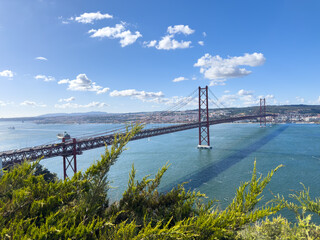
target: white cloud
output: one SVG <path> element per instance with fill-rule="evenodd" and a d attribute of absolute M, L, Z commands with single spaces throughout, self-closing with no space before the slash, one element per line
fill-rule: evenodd
<path fill-rule="evenodd" d="M 278 101 L 276 100 L 274 95 L 272 94 L 268 94 L 268 95 L 260 97 L 258 98 L 265 98 L 266 100 L 266 105 L 271 105 L 278 104 Z M 259 103 L 259 100 L 257 100 L 257 103 Z"/>
<path fill-rule="evenodd" d="M 299 103 L 304 103 L 305 101 L 305 99 L 301 97 L 297 96 L 296 99 Z"/>
<path fill-rule="evenodd" d="M 140 37 L 142 37 L 142 35 L 137 31 L 133 34 L 130 30 L 126 30 L 125 23 L 123 22 L 120 24 L 116 24 L 116 26 L 114 27 L 105 27 L 100 29 L 94 30 L 96 29 L 92 29 L 87 33 L 91 33 L 90 37 L 95 38 L 97 37 L 102 38 L 106 37 L 112 39 L 120 39 L 121 48 L 132 44 Z"/>
<path fill-rule="evenodd" d="M 70 20 L 73 20 L 80 23 L 89 24 L 89 23 L 91 24 L 96 20 L 108 19 L 112 19 L 113 17 L 112 15 L 108 14 L 101 14 L 99 10 L 98 12 L 84 13 L 77 17 L 71 17 Z"/>
<path fill-rule="evenodd" d="M 6 101 L 0 101 L 0 107 L 5 107 L 10 105 L 14 105 L 14 102 Z"/>
<path fill-rule="evenodd" d="M 19 104 L 22 106 L 26 106 L 37 107 L 46 107 L 46 105 L 44 104 L 39 104 L 33 101 L 25 100 L 27 101 L 25 101 Z"/>
<path fill-rule="evenodd" d="M 0 77 L 6 77 L 11 78 L 15 75 L 14 74 L 11 70 L 2 70 L 4 71 L 0 72 Z"/>
<path fill-rule="evenodd" d="M 192 29 L 187 25 L 176 25 L 174 26 L 169 26 L 167 30 L 168 33 L 173 35 L 176 34 L 183 33 L 181 34 L 189 35 L 194 33 L 196 31 Z"/>
<path fill-rule="evenodd" d="M 152 101 L 152 99 L 163 98 L 164 96 L 164 95 L 161 91 L 157 92 L 152 92 L 138 91 L 134 89 L 128 89 L 126 90 L 119 91 L 115 90 L 110 93 L 111 98 L 112 97 L 124 97 L 128 96 L 144 101 Z"/>
<path fill-rule="evenodd" d="M 71 22 L 69 21 L 75 19 L 73 18 L 72 17 L 67 20 L 65 19 L 61 16 L 59 16 L 58 19 L 61 20 L 62 25 L 63 24 L 68 24 Z"/>
<path fill-rule="evenodd" d="M 202 33 L 203 37 L 206 37 L 207 36 L 206 32 L 204 32 Z"/>
<path fill-rule="evenodd" d="M 175 105 L 175 104 L 183 102 L 183 103 L 187 103 L 186 106 L 186 107 L 189 106 L 198 106 L 198 98 L 190 97 L 185 97 L 173 96 L 173 97 L 165 99 L 165 104 L 168 105 Z"/>
<path fill-rule="evenodd" d="M 149 42 L 145 41 L 143 43 L 144 46 L 147 47 L 155 47 L 157 43 L 157 40 L 153 40 Z"/>
<path fill-rule="evenodd" d="M 269 94 L 271 95 L 266 95 L 265 98 L 268 99 L 274 99 L 274 95 Z"/>
<path fill-rule="evenodd" d="M 225 92 L 226 94 L 222 96 L 219 100 L 221 103 L 228 107 L 236 107 L 259 106 L 259 99 L 262 98 L 266 98 L 267 104 L 276 104 L 277 102 L 274 97 L 275 96 L 271 94 L 264 96 L 255 96 L 253 91 L 250 91 L 242 89 L 237 92 L 237 94 L 228 94 L 231 92 L 227 90 Z"/>
<path fill-rule="evenodd" d="M 150 102 L 158 104 L 173 105 L 173 106 L 177 104 L 178 103 L 183 103 L 187 104 L 183 107 L 194 106 L 198 106 L 198 100 L 197 98 L 189 97 L 174 96 L 169 98 L 161 97 L 156 97 L 151 99 L 143 100 L 146 102 Z"/>
<path fill-rule="evenodd" d="M 242 89 L 238 91 L 238 95 L 243 96 L 249 95 L 253 95 L 253 91 L 247 91 L 243 89 Z"/>
<path fill-rule="evenodd" d="M 120 38 L 121 39 L 120 41 L 121 47 L 124 47 L 132 44 L 140 37 L 142 37 L 143 36 L 139 33 L 141 32 L 136 31 L 135 34 L 132 34 L 130 30 L 126 30 L 128 31 L 124 31 L 120 33 L 120 34 L 116 36 L 116 38 Z"/>
<path fill-rule="evenodd" d="M 55 81 L 55 78 L 51 76 L 39 75 L 35 76 L 34 78 L 38 80 L 42 80 L 46 82 L 53 81 Z"/>
<path fill-rule="evenodd" d="M 163 36 L 161 40 L 157 41 L 157 40 L 148 41 L 144 41 L 143 45 L 146 47 L 154 47 L 159 50 L 168 50 L 181 49 L 190 48 L 192 42 L 190 41 L 186 41 L 180 40 L 182 41 L 176 41 L 178 40 L 174 39 L 175 34 L 179 34 L 181 33 L 185 35 L 189 35 L 195 32 L 196 31 L 192 29 L 187 25 L 177 25 L 173 26 L 169 26 L 167 30 L 168 35 Z"/>
<path fill-rule="evenodd" d="M 179 82 L 184 81 L 189 79 L 184 77 L 183 77 L 180 77 L 173 79 L 172 83 L 173 82 Z"/>
<path fill-rule="evenodd" d="M 58 80 L 58 84 L 65 84 L 69 83 L 70 80 L 68 79 L 63 79 L 59 81 Z"/>
<path fill-rule="evenodd" d="M 232 106 L 234 102 L 238 100 L 239 98 L 239 96 L 237 95 L 229 94 L 225 94 L 227 95 L 223 95 L 219 98 L 219 102 L 225 105 L 226 106 Z"/>
<path fill-rule="evenodd" d="M 204 46 L 204 41 L 198 41 L 198 44 L 202 46 Z"/>
<path fill-rule="evenodd" d="M 55 108 L 63 109 L 70 108 L 91 108 L 95 107 L 96 108 L 100 108 L 107 107 L 108 105 L 108 104 L 101 102 L 93 102 L 83 105 L 74 103 L 66 102 L 68 103 L 60 104 L 55 104 Z"/>
<path fill-rule="evenodd" d="M 244 54 L 244 56 L 234 57 L 229 57 L 225 59 L 221 58 L 219 55 L 213 56 L 207 53 L 199 59 L 194 65 L 196 67 L 200 67 L 200 73 L 204 74 L 204 77 L 211 80 L 215 80 L 232 78 L 241 77 L 249 75 L 252 72 L 244 68 L 240 68 L 240 66 L 247 66 L 254 67 L 258 66 L 263 65 L 266 60 L 262 53 Z"/>
<path fill-rule="evenodd" d="M 260 100 L 255 97 L 256 96 L 250 95 L 243 95 L 245 96 L 240 96 L 240 100 L 242 101 L 242 105 L 247 106 L 258 105 L 259 101 Z"/>
<path fill-rule="evenodd" d="M 47 61 L 47 58 L 43 57 L 39 56 L 41 57 L 37 57 L 35 58 L 36 60 Z"/>
<path fill-rule="evenodd" d="M 138 99 L 144 102 L 148 102 L 158 104 L 172 105 L 183 102 L 188 102 L 187 106 L 194 105 L 192 106 L 197 106 L 198 102 L 196 98 L 188 97 L 184 97 L 174 96 L 169 98 L 165 98 L 163 93 L 161 91 L 159 92 L 152 92 L 138 91 L 134 89 L 127 89 L 129 90 L 118 91 L 114 91 L 110 93 L 110 96 L 115 97 L 126 97 L 124 96 L 131 97 L 137 99 Z"/>
<path fill-rule="evenodd" d="M 238 107 L 251 106 L 258 105 L 257 100 L 254 100 L 252 96 L 249 95 L 247 96 L 242 97 L 237 94 L 227 94 L 225 95 L 224 95 L 219 99 L 222 104 L 227 107 Z"/>
<path fill-rule="evenodd" d="M 99 88 L 96 92 L 98 93 L 96 94 L 103 94 L 109 91 L 110 88 L 100 88 L 100 86 L 95 86 Z"/>
<path fill-rule="evenodd" d="M 150 102 L 153 102 L 158 104 L 173 105 L 177 104 L 178 103 L 186 103 L 185 107 L 190 106 L 198 106 L 198 102 L 197 98 L 190 97 L 172 96 L 174 97 L 166 98 L 156 98 L 151 100 Z"/>
<path fill-rule="evenodd" d="M 4 107 L 12 103 L 1 101 L 0 102 L 0 107 Z"/>
<path fill-rule="evenodd" d="M 68 84 L 68 90 L 75 91 L 92 91 L 97 93 L 98 94 L 106 93 L 109 89 L 110 88 L 103 88 L 102 86 L 98 86 L 96 83 L 91 81 L 86 75 L 87 74 L 79 74 L 74 80 L 64 79 L 59 81 L 58 84 Z"/>
<path fill-rule="evenodd" d="M 242 89 L 240 90 L 239 90 L 237 94 L 239 97 L 240 101 L 242 101 L 242 105 L 247 106 L 257 105 L 259 102 L 259 97 L 254 96 L 254 92 L 252 91 Z"/>
<path fill-rule="evenodd" d="M 210 81 L 209 87 L 210 86 L 221 86 L 226 85 L 225 81 L 227 80 L 225 79 L 217 80 L 219 79 Z"/>
<path fill-rule="evenodd" d="M 70 102 L 75 100 L 75 97 L 71 97 L 69 98 L 63 99 L 59 99 L 59 102 Z"/>
<path fill-rule="evenodd" d="M 181 40 L 180 42 L 174 39 L 172 39 L 173 37 L 173 35 L 168 35 L 166 36 L 165 36 L 161 39 L 156 47 L 157 49 L 162 50 L 169 50 L 189 48 L 191 43 L 191 41 L 185 41 Z"/>

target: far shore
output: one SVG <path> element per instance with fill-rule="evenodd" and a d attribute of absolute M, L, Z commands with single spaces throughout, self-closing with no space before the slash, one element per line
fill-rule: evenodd
<path fill-rule="evenodd" d="M 115 123 L 109 122 L 105 123 L 99 122 L 39 122 L 31 120 L 24 121 L 18 120 L 3 120 L 0 122 L 6 122 L 11 123 L 18 122 L 22 123 L 29 122 L 40 125 L 66 125 L 74 125 L 93 124 L 107 125 L 126 124 L 132 124 L 129 122 L 113 122 Z M 267 124 L 273 124 L 271 125 L 282 124 L 320 124 L 320 122 L 308 122 L 302 121 L 304 122 L 276 122 L 278 123 L 271 122 L 267 122 Z M 184 124 L 193 123 L 191 122 L 151 122 L 147 123 L 142 123 L 145 124 Z M 259 121 L 253 122 L 247 122 L 243 121 L 241 122 L 236 122 L 222 123 L 225 124 L 257 124 L 261 123 Z"/>

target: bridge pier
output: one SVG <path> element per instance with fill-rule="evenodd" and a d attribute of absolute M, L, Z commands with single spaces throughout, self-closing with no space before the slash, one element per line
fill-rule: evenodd
<path fill-rule="evenodd" d="M 63 150 L 64 154 L 63 155 L 63 167 L 64 179 L 68 178 L 68 174 L 67 173 L 68 168 L 70 167 L 74 174 L 77 172 L 77 158 L 76 143 L 76 139 L 74 138 L 72 139 L 73 143 L 73 148 L 71 157 L 66 151 L 65 145 L 63 146 Z M 64 138 L 62 138 L 62 142 L 65 143 L 66 139 Z"/>
<path fill-rule="evenodd" d="M 207 85 L 204 89 L 199 86 L 199 142 L 198 149 L 211 149 L 210 143 L 209 126 L 210 126 L 209 121 L 209 114 L 208 107 L 209 109 L 208 94 L 208 87 Z"/>
<path fill-rule="evenodd" d="M 265 98 L 261 99 L 260 97 L 260 127 L 266 127 L 266 102 Z"/>

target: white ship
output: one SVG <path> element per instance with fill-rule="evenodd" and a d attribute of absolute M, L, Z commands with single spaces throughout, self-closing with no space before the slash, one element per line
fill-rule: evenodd
<path fill-rule="evenodd" d="M 66 132 L 57 134 L 57 138 L 59 139 L 63 139 L 64 137 L 65 140 L 69 140 L 71 138 L 69 134 L 65 131 Z"/>

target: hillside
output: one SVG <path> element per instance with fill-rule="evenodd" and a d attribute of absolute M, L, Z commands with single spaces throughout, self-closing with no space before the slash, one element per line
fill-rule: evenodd
<path fill-rule="evenodd" d="M 76 113 L 67 114 L 67 113 L 48 114 L 35 117 L 11 118 L 0 118 L 0 121 L 32 121 L 39 124 L 53 124 L 57 123 L 72 124 L 97 123 L 121 123 L 131 121 L 136 121 L 148 119 L 148 122 L 161 122 L 165 123 L 198 121 L 198 109 L 193 109 L 194 110 L 176 111 L 167 113 L 163 112 L 148 112 L 126 113 L 112 113 L 98 112 Z M 304 117 L 317 116 L 320 112 L 320 105 L 275 105 L 271 106 L 267 106 L 265 110 L 269 113 L 287 115 L 300 115 Z M 258 114 L 260 110 L 259 105 L 254 107 L 231 108 L 209 109 L 209 113 L 217 113 L 230 116 L 242 114 L 243 115 L 249 115 Z"/>

